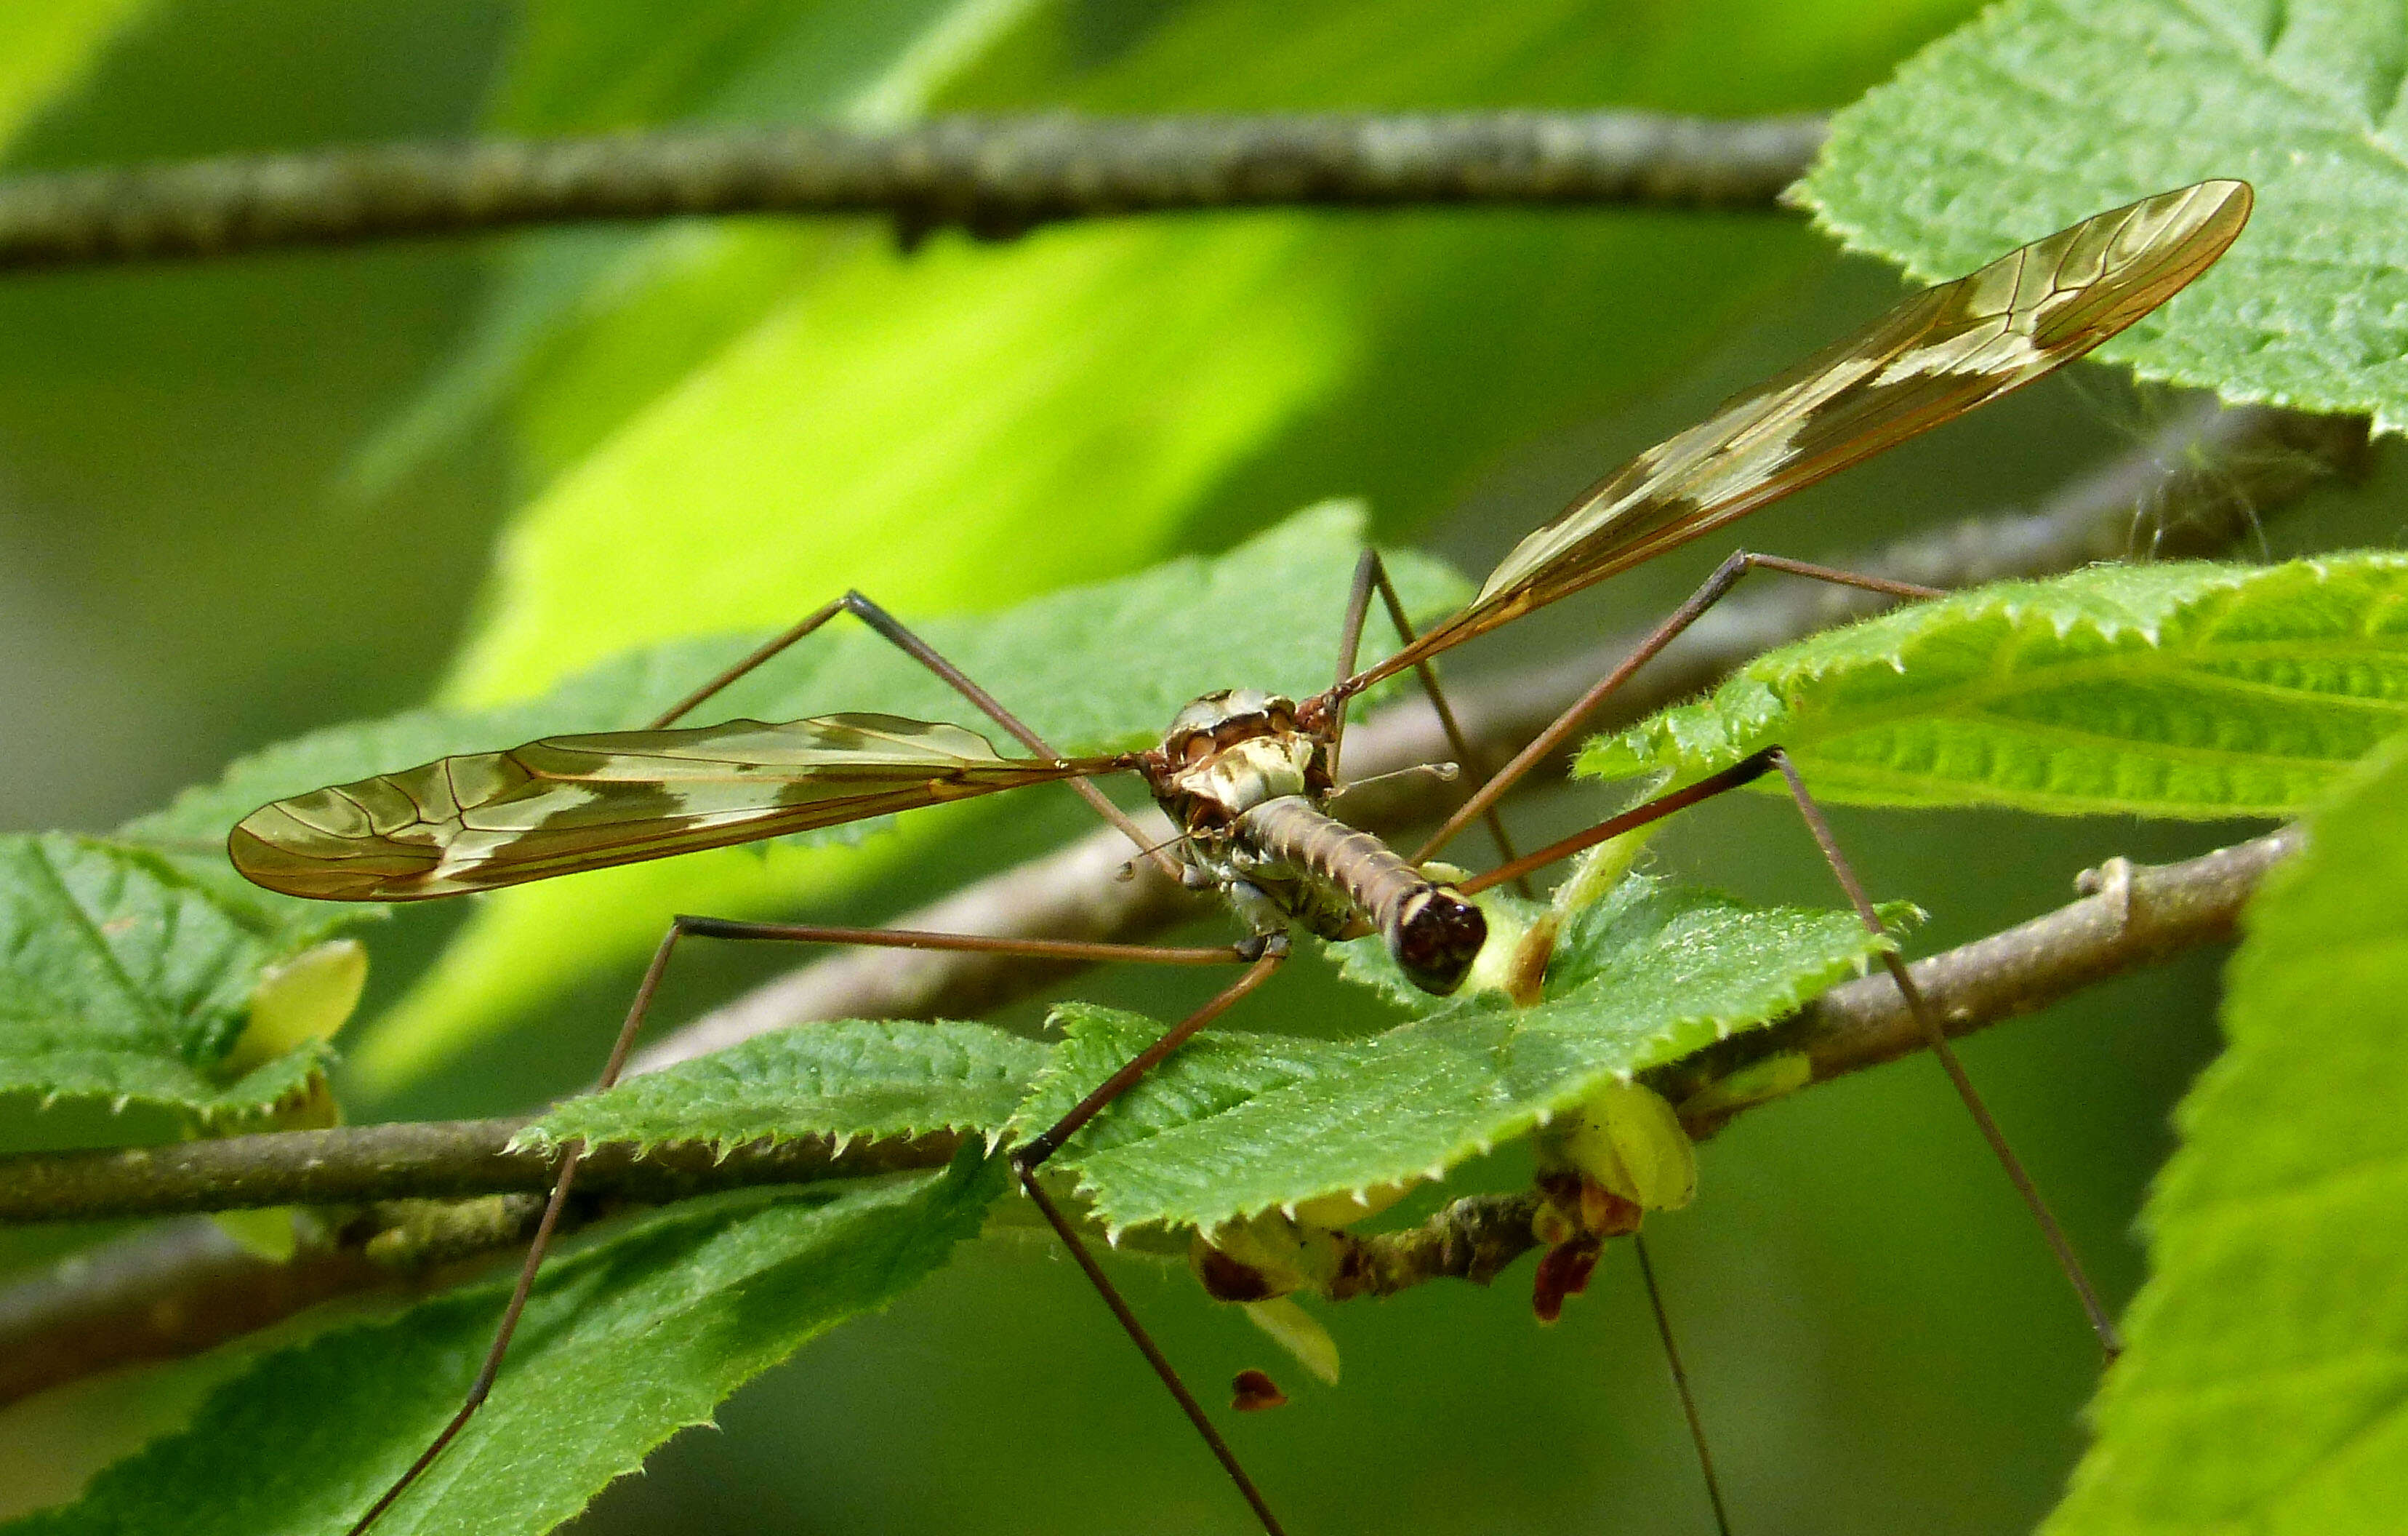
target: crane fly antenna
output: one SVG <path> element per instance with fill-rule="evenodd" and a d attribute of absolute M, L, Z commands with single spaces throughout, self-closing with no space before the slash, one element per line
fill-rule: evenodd
<path fill-rule="evenodd" d="M 1454 782 L 1463 775 L 1461 766 L 1454 761 L 1414 765 L 1340 784 L 1331 791 L 1330 798 L 1335 801 L 1350 794 L 1376 785 L 1415 778 L 1426 777 L 1440 782 Z"/>
<path fill-rule="evenodd" d="M 1185 843 L 1192 838 L 1192 833 L 1182 831 L 1145 847 L 1137 854 L 1118 866 L 1114 875 L 1114 880 L 1125 882 L 1134 878 L 1138 859 L 1148 857 Z"/>

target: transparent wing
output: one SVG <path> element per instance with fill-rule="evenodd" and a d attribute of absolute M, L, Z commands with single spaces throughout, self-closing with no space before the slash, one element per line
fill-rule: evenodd
<path fill-rule="evenodd" d="M 1973 274 L 1916 294 L 1879 320 L 1772 380 L 1735 396 L 1700 423 L 1649 450 L 1593 486 L 1558 517 L 1530 534 L 1502 560 L 1470 605 L 1374 670 L 1382 676 L 1616 573 L 2024 384 L 2085 353 L 2155 309 L 2214 262 L 2241 232 L 2253 202 L 2247 183 L 2222 179 L 2167 193 L 2096 216 L 2006 255 Z"/>
<path fill-rule="evenodd" d="M 1002 759 L 984 738 L 956 726 L 876 714 L 840 714 L 778 725 L 741 719 L 705 728 L 580 735 L 545 739 L 506 752 L 457 756 L 272 803 L 244 819 L 229 836 L 228 855 L 245 877 L 274 891 L 321 899 L 408 900 L 487 889 L 572 872 L 797 832 L 1029 784 L 1100 773 L 1124 766 L 1119 759 Z"/>

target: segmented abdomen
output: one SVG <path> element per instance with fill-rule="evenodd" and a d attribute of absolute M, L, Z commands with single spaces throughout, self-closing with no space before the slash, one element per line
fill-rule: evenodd
<path fill-rule="evenodd" d="M 1456 989 L 1485 940 L 1484 921 L 1478 908 L 1453 891 L 1428 879 L 1375 836 L 1336 821 L 1298 796 L 1269 799 L 1243 812 L 1235 823 L 1239 835 L 1263 853 L 1341 890 L 1378 929 L 1396 961 L 1416 986 L 1440 996 Z"/>

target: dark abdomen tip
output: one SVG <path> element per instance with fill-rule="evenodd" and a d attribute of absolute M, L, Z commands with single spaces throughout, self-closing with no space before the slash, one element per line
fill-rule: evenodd
<path fill-rule="evenodd" d="M 1409 980 L 1423 990 L 1437 996 L 1450 996 L 1459 985 L 1480 952 L 1486 936 L 1484 916 L 1475 904 L 1451 890 L 1433 886 L 1413 895 L 1401 905 L 1386 935 L 1389 953 Z"/>

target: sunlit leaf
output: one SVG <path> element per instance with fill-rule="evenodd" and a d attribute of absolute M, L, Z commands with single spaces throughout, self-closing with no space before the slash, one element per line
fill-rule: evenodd
<path fill-rule="evenodd" d="M 2393 430 L 2408 420 L 2408 178 L 2397 75 L 2408 27 L 2397 7 L 2272 5 L 2236 0 L 2011 0 L 1930 49 L 1839 118 L 1823 163 L 1803 186 L 1806 200 L 1848 243 L 1899 260 L 1920 277 L 1943 277 L 2027 232 L 2205 177 L 2240 177 L 2257 184 L 2259 207 L 2249 229 L 2219 269 L 2102 352 L 2150 378 L 2215 388 L 2229 399 L 2265 401 L 2323 411 L 2371 412 Z"/>
<path fill-rule="evenodd" d="M 2373 552 L 2259 567 L 2187 564 L 2095 567 L 2047 582 L 2006 582 L 1921 605 L 1775 651 L 1746 665 L 1704 702 L 1673 709 L 1583 752 L 1581 771 L 1614 779 L 1658 772 L 1692 779 L 1776 742 L 1790 751 L 1818 797 L 1887 805 L 1996 805 L 2057 813 L 2124 812 L 2167 816 L 2283 815 L 2298 811 L 2408 719 L 2408 558 Z"/>
<path fill-rule="evenodd" d="M 941 1263 L 956 1241 L 972 1234 L 1001 1185 L 1000 1169 L 969 1156 L 950 1170 L 838 1191 L 739 1191 L 650 1215 L 545 1268 L 493 1397 L 415 1490 L 380 1522 L 379 1532 L 514 1535 L 552 1529 L 679 1429 L 705 1424 L 727 1393 L 846 1317 L 881 1306 Z M 511 1277 L 504 1275 L 423 1303 L 389 1319 L 337 1328 L 303 1343 L 267 1353 L 208 1397 L 191 1426 L 101 1474 L 81 1502 L 0 1526 L 10 1536 L 79 1536 L 136 1532 L 318 1533 L 345 1527 L 408 1464 L 457 1406 L 494 1328 Z"/>
<path fill-rule="evenodd" d="M 72 89 L 98 51 L 148 7 L 149 0 L 45 0 L 45 4 L 12 7 L 0 16 L 0 146 L 5 146 L 22 125 L 51 101 Z"/>
<path fill-rule="evenodd" d="M 500 603 L 464 657 L 453 696 L 482 701 L 524 694 L 600 655 L 694 628 L 695 613 L 768 624 L 829 573 L 921 612 L 989 606 L 1051 586 L 1133 568 L 1180 548 L 1219 548 L 1306 498 L 1366 493 L 1392 528 L 1447 505 L 1508 451 L 1576 423 L 1695 354 L 1724 323 L 1816 254 L 1804 232 L 1767 218 L 1687 223 L 1553 211 L 1342 219 L 1283 214 L 1084 223 L 983 247 L 946 235 L 905 257 L 884 233 L 679 232 L 618 277 L 570 288 L 580 312 L 517 384 L 519 419 L 547 488 L 519 521 L 502 556 Z M 1623 103 L 1732 113 L 1835 104 L 1964 7 L 1936 2 L 1877 15 L 1742 4 L 1670 25 L 1611 4 L 1490 8 L 1356 2 L 1277 11 L 1216 2 L 1102 27 L 1056 7 L 1036 7 L 981 47 L 955 47 L 951 84 L 930 80 L 934 108 L 1145 110 Z M 775 44 L 750 33 L 718 67 L 757 80 Z M 1732 41 L 1761 26 L 1768 40 L 1753 74 L 1731 68 Z M 725 110 L 681 85 L 676 111 Z"/>
<path fill-rule="evenodd" d="M 497 251 L 496 281 L 472 335 L 415 404 L 364 452 L 357 473 L 369 484 L 386 483 L 495 410 L 514 410 L 523 457 L 537 483 L 573 465 L 626 419 L 761 320 L 817 268 L 884 236 L 857 223 L 785 223 L 722 221 L 649 229 L 569 229 L 526 234 Z M 872 7 L 732 0 L 672 7 L 539 1 L 527 7 L 487 120 L 495 134 L 543 136 L 623 131 L 678 121 L 781 122 L 836 120 L 871 126 L 905 120 L 955 70 L 1029 7 L 1025 0 L 899 0 Z"/>
<path fill-rule="evenodd" d="M 2229 1050 L 2200 1080 L 2176 1116 L 2183 1144 L 2162 1174 L 2145 1211 L 2153 1274 L 2130 1310 L 2128 1353 L 2115 1364 L 2091 1414 L 2097 1437 L 2046 1536 L 2183 1536 L 2242 1531 L 2376 1532 L 2396 1527 L 2408 1457 L 2408 1252 L 2399 1217 L 2408 1207 L 2408 1031 L 2401 1028 L 2401 998 L 2408 994 L 2408 754 L 2394 745 L 2309 821 L 2307 851 L 2270 877 L 2244 918 L 2246 939 L 2229 966 L 2223 1017 Z"/>

